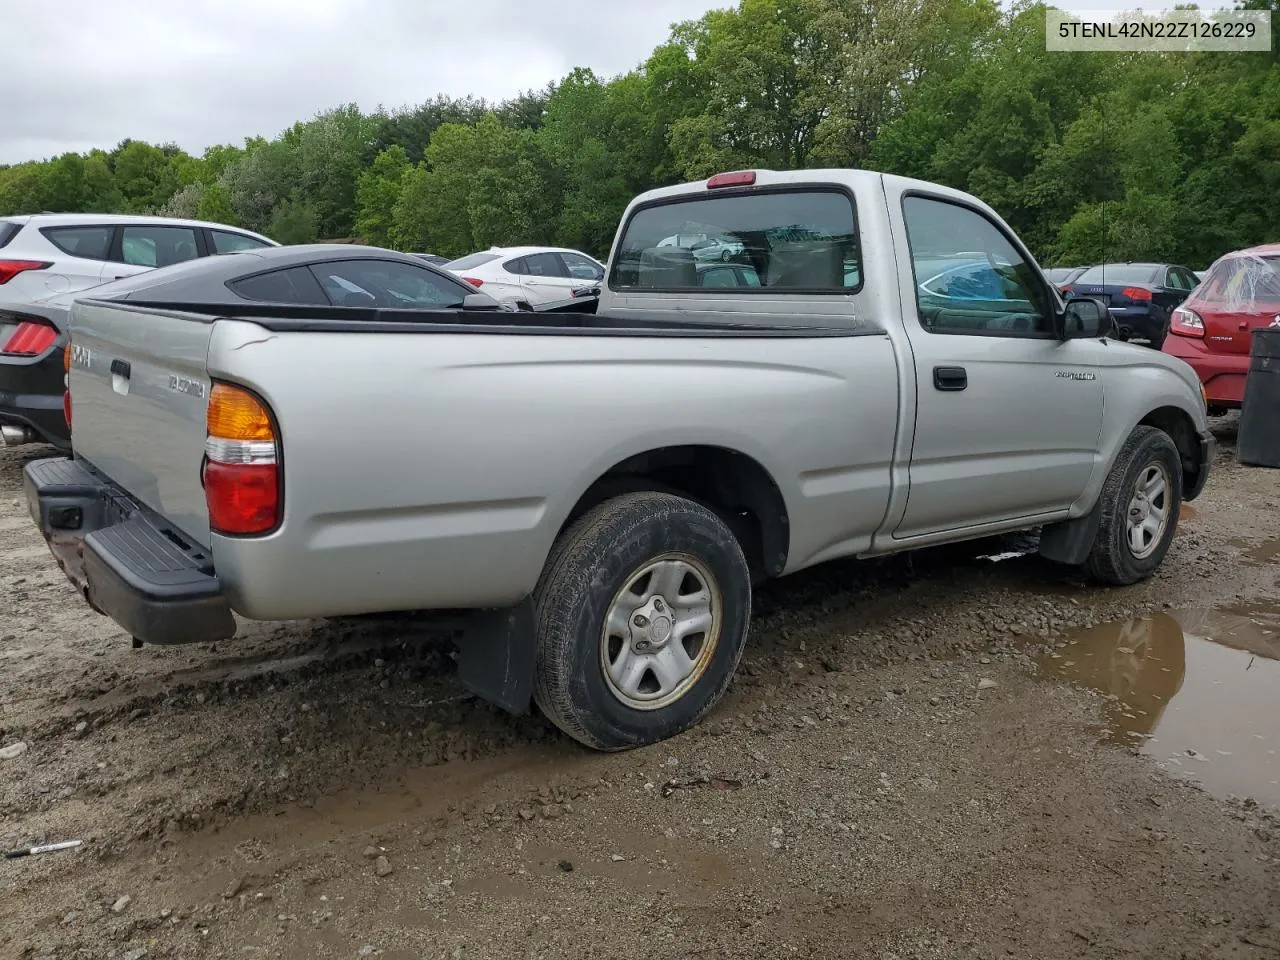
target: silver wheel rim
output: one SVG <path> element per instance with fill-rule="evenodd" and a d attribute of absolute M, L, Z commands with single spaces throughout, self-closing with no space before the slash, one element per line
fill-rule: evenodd
<path fill-rule="evenodd" d="M 1165 467 L 1158 463 L 1150 463 L 1139 473 L 1127 511 L 1126 537 L 1129 550 L 1136 559 L 1144 559 L 1153 553 L 1161 541 L 1169 523 L 1171 482 Z"/>
<path fill-rule="evenodd" d="M 600 647 L 601 665 L 608 687 L 618 700 L 632 709 L 657 710 L 676 702 L 698 682 L 716 651 L 720 635 L 723 605 L 717 582 L 703 563 L 688 554 L 665 554 L 630 575 L 609 606 L 602 631 Z"/>

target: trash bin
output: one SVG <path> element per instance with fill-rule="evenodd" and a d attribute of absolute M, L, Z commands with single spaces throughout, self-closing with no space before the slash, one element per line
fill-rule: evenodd
<path fill-rule="evenodd" d="M 1267 327 L 1255 329 L 1252 334 L 1249 371 L 1247 376 L 1238 434 L 1237 459 L 1246 465 L 1280 468 L 1280 328 Z"/>

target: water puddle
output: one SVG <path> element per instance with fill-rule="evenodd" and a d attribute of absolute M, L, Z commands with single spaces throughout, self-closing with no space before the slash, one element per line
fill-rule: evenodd
<path fill-rule="evenodd" d="M 1106 624 L 1074 634 L 1066 647 L 1040 655 L 1043 674 L 1088 686 L 1113 698 L 1107 706 L 1106 738 L 1139 748 L 1173 776 L 1191 779 L 1216 796 L 1250 797 L 1266 805 L 1280 807 L 1280 620 L 1280 606 L 1254 605 L 1231 608 L 1181 610 L 1128 621 Z"/>

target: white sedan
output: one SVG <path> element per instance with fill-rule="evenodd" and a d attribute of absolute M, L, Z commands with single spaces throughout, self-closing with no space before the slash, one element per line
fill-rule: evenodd
<path fill-rule="evenodd" d="M 563 248 L 527 247 L 495 247 L 446 263 L 443 267 L 499 301 L 525 300 L 532 306 L 572 299 L 574 290 L 598 285 L 604 279 L 605 267 L 599 261 L 579 251 Z"/>

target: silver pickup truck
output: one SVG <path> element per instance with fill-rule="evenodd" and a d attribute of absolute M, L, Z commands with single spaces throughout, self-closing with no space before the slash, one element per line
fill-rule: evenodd
<path fill-rule="evenodd" d="M 54 553 L 88 602 L 146 644 L 226 639 L 240 616 L 267 621 L 421 610 L 471 611 L 459 648 L 459 678 L 472 690 L 514 712 L 536 705 L 567 734 L 596 749 L 620 749 L 663 739 L 697 722 L 724 693 L 747 641 L 753 584 L 838 557 L 868 557 L 1017 530 L 1041 529 L 1040 553 L 1114 585 L 1149 577 L 1171 547 L 1181 504 L 1203 490 L 1213 453 L 1200 384 L 1188 365 L 1159 352 L 1110 340 L 1106 305 L 1086 298 L 1065 302 L 997 213 L 974 197 L 940 186 L 862 170 L 798 171 L 739 171 L 639 195 L 624 211 L 595 313 L 557 316 L 458 310 L 320 308 L 251 296 L 217 271 L 257 270 L 255 289 L 284 289 L 268 252 L 175 267 L 80 297 L 70 311 L 73 456 L 28 464 L 25 495 Z M 731 257 L 707 262 L 669 237 L 722 237 Z"/>

